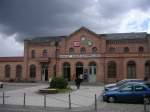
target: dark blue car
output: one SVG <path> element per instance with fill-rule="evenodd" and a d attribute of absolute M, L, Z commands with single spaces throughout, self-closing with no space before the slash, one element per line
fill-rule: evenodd
<path fill-rule="evenodd" d="M 117 87 L 115 87 L 106 91 L 103 92 L 102 95 L 104 101 L 111 102 L 136 102 L 134 103 L 139 102 L 143 102 L 145 100 L 148 102 L 146 103 L 150 103 L 150 83 L 143 82 L 143 83 L 134 82 L 131 82 L 127 83 L 121 86 Z"/>

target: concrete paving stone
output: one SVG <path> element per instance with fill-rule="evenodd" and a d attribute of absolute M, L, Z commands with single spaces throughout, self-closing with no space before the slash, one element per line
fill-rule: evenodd
<path fill-rule="evenodd" d="M 37 93 L 39 89 L 48 87 L 48 84 L 38 85 L 38 84 L 35 86 L 30 86 L 25 88 L 21 88 L 9 91 L 6 91 L 5 94 L 7 97 L 5 98 L 5 102 L 6 104 L 19 105 L 23 105 L 23 96 L 25 92 L 26 94 L 26 105 L 39 106 L 43 106 L 44 104 L 44 95 L 39 94 Z M 103 87 L 99 86 L 81 86 L 81 88 L 77 90 L 75 86 L 70 86 L 75 90 L 70 93 L 71 97 L 71 106 L 74 107 L 84 107 L 92 105 L 94 101 L 94 95 L 97 94 L 99 96 Z M 52 107 L 63 107 L 67 108 L 69 105 L 69 93 L 62 93 L 60 94 L 52 94 L 46 95 L 46 105 Z M 2 96 L 2 92 L 0 92 L 0 96 Z M 0 100 L 1 105 L 2 104 L 2 100 Z M 22 85 L 24 84 L 19 84 Z M 15 85 L 16 87 L 16 84 Z"/>
<path fill-rule="evenodd" d="M 30 85 L 27 87 L 23 85 L 20 89 L 21 85 L 20 83 L 20 87 L 13 89 L 15 90 L 11 89 L 4 88 L 6 89 L 5 94 L 6 95 L 5 99 L 5 103 L 7 103 L 7 105 L 2 105 L 2 91 L 0 91 L 0 112 L 2 111 L 5 112 L 50 112 L 48 111 L 55 112 L 95 112 L 94 107 L 94 95 L 96 94 L 98 98 L 97 103 L 97 112 L 144 112 L 144 105 L 142 104 L 134 104 L 114 103 L 107 103 L 102 101 L 100 95 L 103 89 L 103 86 L 91 86 L 87 85 L 85 86 L 81 85 L 81 87 L 78 91 L 74 85 L 70 86 L 74 89 L 71 93 L 70 91 L 72 105 L 72 109 L 70 110 L 68 109 L 69 105 L 68 97 L 69 93 L 54 94 L 50 94 L 45 97 L 47 98 L 46 103 L 47 107 L 45 109 L 44 106 L 44 95 L 42 95 L 36 92 L 39 90 L 39 89 L 48 87 L 48 84 L 44 84 Z M 23 104 L 23 94 L 26 93 L 26 107 L 22 106 Z M 147 107 L 147 112 L 150 112 L 150 105 L 148 106 Z"/>

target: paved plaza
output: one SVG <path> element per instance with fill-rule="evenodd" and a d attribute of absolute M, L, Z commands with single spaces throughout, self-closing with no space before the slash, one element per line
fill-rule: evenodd
<path fill-rule="evenodd" d="M 68 97 L 69 93 L 54 94 L 50 94 L 46 96 L 46 109 L 44 106 L 44 95 L 39 94 L 37 91 L 42 88 L 48 87 L 48 84 L 39 83 L 35 83 L 21 84 L 16 83 L 10 84 L 10 83 L 5 85 L 8 85 L 3 88 L 5 89 L 0 89 L 0 111 L 7 112 L 95 112 L 94 97 L 96 93 L 97 97 L 97 112 L 144 112 L 144 105 L 142 104 L 134 104 L 114 103 L 107 103 L 102 101 L 100 95 L 103 89 L 103 86 L 86 86 L 81 85 L 81 87 L 78 91 L 74 85 L 70 87 L 74 90 L 70 93 L 71 95 L 71 104 L 72 108 L 70 110 L 69 108 L 69 102 Z M 26 106 L 23 106 L 23 96 L 25 92 L 26 94 Z M 5 92 L 5 105 L 1 104 L 3 103 L 2 94 L 4 90 Z M 147 107 L 148 112 L 150 112 L 150 105 L 148 106 Z"/>
<path fill-rule="evenodd" d="M 19 85 L 21 86 L 17 89 L 12 90 L 5 88 L 4 87 L 5 99 L 5 104 L 19 105 L 23 105 L 24 101 L 24 93 L 26 93 L 26 105 L 39 106 L 43 106 L 44 104 L 44 96 L 43 94 L 39 94 L 38 91 L 39 89 L 48 87 L 48 84 L 40 84 L 36 85 L 30 85 L 32 86 L 27 85 L 23 87 L 23 85 Z M 98 86 L 83 86 L 81 85 L 80 89 L 76 89 L 75 85 L 70 87 L 74 90 L 70 93 L 71 97 L 71 106 L 74 107 L 85 107 L 90 106 L 93 104 L 95 96 L 95 93 L 98 97 L 100 95 L 103 88 L 104 87 Z M 69 105 L 69 93 L 61 93 L 59 94 L 50 94 L 46 95 L 46 106 L 51 107 L 66 107 L 66 109 Z M 0 99 L 1 97 L 0 104 L 4 103 L 3 102 L 2 97 L 3 90 L 1 90 L 0 93 Z M 13 88 L 15 88 L 14 85 Z"/>

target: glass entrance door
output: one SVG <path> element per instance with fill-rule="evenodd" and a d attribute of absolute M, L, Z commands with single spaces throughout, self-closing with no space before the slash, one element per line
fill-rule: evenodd
<path fill-rule="evenodd" d="M 93 62 L 89 64 L 89 82 L 96 82 L 96 63 Z"/>

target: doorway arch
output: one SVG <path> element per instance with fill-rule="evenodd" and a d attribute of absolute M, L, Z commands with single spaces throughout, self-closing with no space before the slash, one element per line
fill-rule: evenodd
<path fill-rule="evenodd" d="M 70 75 L 71 71 L 70 64 L 67 62 L 66 61 L 63 65 L 63 76 L 65 80 L 66 78 L 69 82 L 71 78 L 70 76 L 72 75 Z"/>
<path fill-rule="evenodd" d="M 129 61 L 127 64 L 127 77 L 128 79 L 132 79 L 136 78 L 136 63 L 133 61 Z"/>
<path fill-rule="evenodd" d="M 79 78 L 81 73 L 82 75 L 83 73 L 83 63 L 79 62 L 77 62 L 76 65 L 76 78 Z"/>
<path fill-rule="evenodd" d="M 22 66 L 21 65 L 17 65 L 16 68 L 16 80 L 19 81 L 22 79 Z"/>
<path fill-rule="evenodd" d="M 33 63 L 31 66 L 30 64 L 30 78 L 33 79 L 36 77 L 36 67 Z"/>
<path fill-rule="evenodd" d="M 150 78 L 150 60 L 148 61 L 146 61 L 145 66 L 145 77 Z"/>

